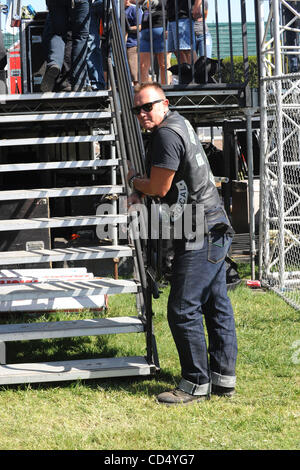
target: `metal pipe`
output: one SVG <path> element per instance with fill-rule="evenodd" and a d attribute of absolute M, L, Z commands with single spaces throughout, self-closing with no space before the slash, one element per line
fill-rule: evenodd
<path fill-rule="evenodd" d="M 126 137 L 126 145 L 128 146 L 129 158 L 138 172 L 143 172 L 143 162 L 141 158 L 142 152 L 142 146 L 138 139 L 137 123 L 135 118 L 131 112 L 131 108 L 133 101 L 133 92 L 131 84 L 131 78 L 127 60 L 126 59 L 126 54 L 124 41 L 120 32 L 120 28 L 115 9 L 114 2 L 113 3 L 112 25 L 115 33 L 112 36 L 112 46 L 115 60 L 118 64 L 116 70 L 118 86 L 120 91 L 119 96 L 121 104 L 124 126 L 124 130 Z"/>
<path fill-rule="evenodd" d="M 218 0 L 215 0 L 215 16 L 216 30 L 217 48 L 217 54 L 218 62 L 220 65 L 220 43 L 219 26 L 218 7 Z M 221 68 L 220 66 L 218 72 L 218 78 L 220 84 L 222 80 Z"/>
<path fill-rule="evenodd" d="M 164 70 L 165 77 L 164 78 L 166 86 L 168 83 L 168 72 L 167 67 L 168 63 L 167 56 L 167 52 L 166 43 L 167 45 L 166 36 L 166 26 L 167 22 L 166 19 L 166 11 L 165 9 L 166 5 L 165 1 L 162 1 L 162 7 L 163 27 L 163 33 L 164 53 L 164 61 L 165 65 Z"/>
<path fill-rule="evenodd" d="M 245 82 L 245 98 L 246 106 L 251 106 L 251 96 L 249 80 L 249 66 L 248 53 L 247 32 L 247 28 L 246 7 L 245 0 L 241 0 L 241 10 L 242 28 L 242 32 L 243 54 L 243 62 Z"/>
<path fill-rule="evenodd" d="M 282 82 L 279 80 L 275 82 L 275 86 L 278 104 L 276 117 L 277 123 L 277 133 L 278 165 L 278 231 L 279 253 L 279 289 L 284 289 L 284 273 L 285 269 L 284 248 L 284 193 L 283 154 L 283 130 L 282 125 L 283 121 L 282 108 Z M 274 23 L 275 69 L 276 75 L 282 75 L 282 60 L 280 46 L 279 19 L 279 0 L 273 0 L 274 16 Z"/>
<path fill-rule="evenodd" d="M 260 36 L 261 41 L 259 45 L 260 49 L 260 70 L 261 74 L 260 79 L 260 114 L 261 118 L 260 123 L 260 196 L 259 231 L 259 271 L 258 276 L 260 281 L 262 281 L 265 257 L 267 254 L 267 248 L 268 242 L 267 237 L 268 231 L 266 215 L 268 215 L 268 207 L 265 203 L 266 188 L 265 167 L 265 158 L 267 146 L 267 108 L 266 83 L 263 79 L 266 77 L 265 58 L 265 52 L 263 49 L 265 33 L 264 12 L 264 0 L 257 0 L 257 10 L 259 25 Z"/>
<path fill-rule="evenodd" d="M 255 239 L 255 225 L 254 202 L 254 190 L 253 167 L 253 142 L 252 117 L 254 113 L 253 109 L 246 108 L 245 112 L 246 116 L 247 138 L 247 152 L 248 174 L 248 186 L 249 208 L 249 221 L 250 243 L 250 251 L 251 273 L 251 278 L 255 280 L 255 258 L 256 254 Z"/>
<path fill-rule="evenodd" d="M 180 54 L 179 41 L 179 23 L 178 0 L 175 0 L 175 11 L 176 29 L 176 43 L 178 68 L 178 77 L 179 85 L 181 82 L 181 66 L 180 68 L 181 62 Z"/>
<path fill-rule="evenodd" d="M 233 55 L 232 36 L 232 30 L 231 11 L 231 7 L 230 0 L 228 0 L 228 7 L 227 5 L 228 11 L 228 15 L 229 29 L 230 51 L 231 69 L 231 81 L 234 82 L 235 80 L 234 74 L 233 59 Z"/>

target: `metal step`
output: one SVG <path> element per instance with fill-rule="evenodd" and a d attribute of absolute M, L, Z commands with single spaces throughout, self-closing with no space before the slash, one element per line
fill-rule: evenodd
<path fill-rule="evenodd" d="M 119 185 L 96 185 L 92 186 L 73 187 L 55 188 L 26 189 L 20 190 L 0 191 L 0 201 L 17 200 L 22 199 L 31 199 L 60 197 L 83 196 L 98 195 L 115 194 L 119 194 L 124 193 L 124 187 Z"/>
<path fill-rule="evenodd" d="M 51 92 L 43 93 L 21 94 L 15 94 L 11 95 L 5 94 L 0 94 L 0 104 L 3 104 L 7 102 L 30 101 L 38 101 L 45 100 L 46 102 L 50 102 L 55 99 L 62 100 L 67 100 L 75 98 L 106 98 L 110 95 L 108 90 L 100 90 L 95 92 Z"/>
<path fill-rule="evenodd" d="M 24 123 L 39 122 L 37 123 L 43 122 L 63 120 L 106 120 L 111 118 L 111 112 L 106 111 L 92 112 L 63 112 L 48 113 L 40 112 L 42 113 L 18 114 L 0 115 L 0 123 L 5 124 L 14 123 L 19 122 Z"/>
<path fill-rule="evenodd" d="M 17 341 L 53 338 L 57 338 L 81 336 L 88 336 L 109 334 L 130 333 L 138 333 L 144 331 L 144 326 L 141 320 L 137 317 L 116 317 L 112 318 L 102 318 L 49 322 L 24 323 L 16 324 L 10 324 L 0 325 L 0 342 Z"/>
<path fill-rule="evenodd" d="M 130 280 L 118 280 L 107 278 L 95 278 L 91 280 L 67 281 L 54 281 L 25 284 L 6 284 L 0 285 L 0 302 L 4 302 L 14 300 L 18 300 L 65 297 L 80 297 L 96 295 L 111 295 L 123 293 L 137 293 L 139 289 L 139 285 L 137 282 Z"/>
<path fill-rule="evenodd" d="M 112 134 L 104 134 L 100 135 L 90 135 L 82 136 L 44 137 L 32 138 L 10 139 L 0 139 L 0 147 L 20 146 L 33 145 L 63 144 L 76 143 L 101 142 L 114 141 L 116 137 Z"/>
<path fill-rule="evenodd" d="M 63 217 L 44 218 L 22 219 L 0 220 L 0 231 L 10 231 L 21 230 L 36 229 L 49 228 L 68 227 L 94 225 L 119 224 L 127 222 L 127 216 L 119 214 L 113 215 L 102 215 L 96 216 L 89 215 L 85 216 Z"/>
<path fill-rule="evenodd" d="M 51 170 L 55 169 L 62 170 L 70 169 L 91 168 L 98 168 L 103 167 L 118 166 L 121 160 L 117 159 L 108 159 L 104 160 L 100 159 L 93 160 L 89 160 L 67 161 L 43 162 L 33 163 L 16 163 L 6 164 L 0 165 L 0 172 L 30 171 L 43 170 Z"/>
<path fill-rule="evenodd" d="M 116 245 L 114 246 L 104 246 L 80 247 L 49 249 L 26 251 L 12 251 L 0 252 L 0 265 L 12 265 L 16 264 L 16 259 L 18 264 L 37 263 L 52 262 L 67 261 L 71 260 L 75 261 L 82 260 L 116 258 L 127 257 L 131 257 L 133 253 L 132 248 L 127 246 L 120 246 Z"/>
<path fill-rule="evenodd" d="M 69 361 L 37 363 L 10 364 L 0 365 L 0 384 L 34 383 L 84 379 L 90 379 L 114 377 L 139 376 L 145 376 L 154 374 L 156 370 L 155 366 L 148 363 L 144 357 L 140 356 L 127 357 L 105 358 Z"/>

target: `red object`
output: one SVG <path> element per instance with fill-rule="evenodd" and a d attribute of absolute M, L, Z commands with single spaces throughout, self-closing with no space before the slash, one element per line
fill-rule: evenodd
<path fill-rule="evenodd" d="M 8 50 L 8 58 L 9 62 L 8 71 L 8 86 L 10 94 L 18 94 L 22 93 L 21 76 L 21 68 L 20 45 L 20 41 L 16 41 Z"/>
<path fill-rule="evenodd" d="M 259 287 L 257 288 L 261 287 L 261 284 L 259 280 L 247 280 L 246 285 L 249 287 Z"/>

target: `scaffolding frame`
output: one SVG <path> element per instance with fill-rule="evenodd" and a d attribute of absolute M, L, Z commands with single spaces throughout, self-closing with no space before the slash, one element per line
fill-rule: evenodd
<path fill-rule="evenodd" d="M 276 292 L 295 308 L 300 310 L 300 153 L 300 48 L 299 44 L 300 28 L 300 1 L 270 0 L 267 18 L 265 18 L 265 0 L 257 0 L 260 21 L 259 25 L 261 41 L 260 54 L 261 86 L 261 147 L 260 161 L 261 167 L 259 277 L 262 283 Z M 297 73 L 291 73 L 291 58 L 293 58 L 294 70 L 296 61 Z M 287 35 L 294 37 L 293 44 L 287 40 Z"/>

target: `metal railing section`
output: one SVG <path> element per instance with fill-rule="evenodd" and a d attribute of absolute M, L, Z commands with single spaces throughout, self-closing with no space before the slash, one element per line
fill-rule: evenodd
<path fill-rule="evenodd" d="M 300 82 L 300 48 L 299 44 L 300 22 L 300 2 L 280 0 L 270 0 L 267 11 L 262 1 L 257 1 L 260 12 L 261 58 L 261 169 L 260 192 L 260 230 L 259 275 L 264 285 L 272 289 L 296 309 L 300 310 L 300 219 L 299 148 L 300 142 L 299 131 L 300 127 L 299 110 Z M 295 43 L 291 46 L 291 34 Z"/>
<path fill-rule="evenodd" d="M 123 163 L 123 170 L 125 174 L 128 169 L 127 160 L 129 160 L 137 171 L 143 174 L 145 173 L 144 154 L 144 147 L 140 128 L 136 119 L 131 111 L 133 100 L 133 92 L 126 54 L 126 50 L 117 7 L 115 0 L 111 0 L 111 7 L 107 33 L 108 37 L 108 42 L 111 47 L 112 57 L 108 57 L 108 71 L 113 100 L 113 110 L 115 117 L 118 134 L 118 144 L 120 153 Z M 136 272 L 142 285 L 142 297 L 139 299 L 141 311 L 146 323 L 147 361 L 155 363 L 156 367 L 159 368 L 158 357 L 153 329 L 152 320 L 153 315 L 152 306 L 152 296 L 157 298 L 159 294 L 151 264 L 152 254 L 152 244 L 138 238 L 139 230 L 136 213 L 129 213 L 129 220 L 131 229 L 133 233 L 132 241 L 134 245 L 136 256 Z M 123 177 L 127 195 L 130 195 L 130 189 L 126 180 L 126 173 Z M 143 224 L 147 222 L 142 220 L 143 214 L 139 214 L 139 222 Z M 151 201 L 147 201 L 148 206 Z"/>
<path fill-rule="evenodd" d="M 175 49 L 169 51 L 168 39 L 170 22 L 170 5 L 167 0 L 136 0 L 137 39 L 138 81 L 158 81 L 163 85 L 204 85 L 210 83 L 218 84 L 225 83 L 222 75 L 223 61 L 226 54 L 227 67 L 227 77 L 226 82 L 231 85 L 246 87 L 249 81 L 248 43 L 247 34 L 246 0 L 240 0 L 240 7 L 238 13 L 239 27 L 232 21 L 232 12 L 233 4 L 232 0 L 211 0 L 208 6 L 211 11 L 210 17 L 215 19 L 208 24 L 206 15 L 205 2 L 202 2 L 201 18 L 195 20 L 192 16 L 193 0 L 186 0 L 188 11 L 185 19 L 189 22 L 189 38 L 191 46 L 189 50 L 180 50 L 178 37 L 182 34 L 178 24 L 182 21 L 179 0 L 173 0 L 175 15 Z M 149 36 L 149 73 L 148 80 L 143 79 L 143 60 L 146 56 L 141 51 L 141 41 L 145 39 L 142 31 L 145 27 L 146 23 L 140 20 L 139 10 L 148 16 Z M 160 53 L 156 53 L 154 18 L 159 14 L 161 15 L 162 29 L 162 39 L 163 45 Z M 124 38 L 126 35 L 126 20 L 123 2 L 115 2 L 119 15 Z M 196 21 L 202 25 L 203 34 L 201 39 L 202 49 L 197 47 L 194 39 L 194 27 Z M 243 55 L 243 74 L 238 77 L 234 63 L 234 55 Z M 208 46 L 208 40 L 213 36 L 213 52 L 211 54 Z M 243 54 L 237 54 L 237 38 L 241 38 L 239 44 L 239 50 Z M 233 32 L 237 27 L 241 28 L 236 37 Z M 220 21 L 220 11 L 222 19 L 227 18 L 226 23 Z M 223 47 L 226 43 L 226 53 Z M 196 44 L 199 44 L 199 37 Z"/>

